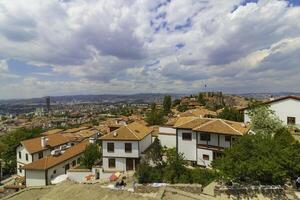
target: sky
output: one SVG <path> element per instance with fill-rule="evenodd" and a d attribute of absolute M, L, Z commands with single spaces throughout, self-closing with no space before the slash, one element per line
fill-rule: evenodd
<path fill-rule="evenodd" d="M 205 90 L 215 90 L 231 93 L 266 92 L 300 92 L 300 0 L 133 0 L 1 0 L 0 5 L 0 99 L 41 97 L 46 96 L 84 94 L 123 94 L 146 93 L 194 93 Z"/>

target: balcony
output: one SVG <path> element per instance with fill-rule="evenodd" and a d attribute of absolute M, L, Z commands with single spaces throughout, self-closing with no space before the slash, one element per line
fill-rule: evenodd
<path fill-rule="evenodd" d="M 213 151 L 214 152 L 223 152 L 224 150 L 224 148 L 222 147 L 210 145 L 202 144 L 197 144 L 197 148 L 199 148 Z"/>

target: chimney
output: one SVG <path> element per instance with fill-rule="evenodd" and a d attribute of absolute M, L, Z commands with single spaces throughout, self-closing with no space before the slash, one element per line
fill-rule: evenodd
<path fill-rule="evenodd" d="M 96 143 L 95 142 L 95 138 L 91 137 L 89 139 L 89 143 L 92 144 Z"/>
<path fill-rule="evenodd" d="M 45 148 L 47 144 L 47 140 L 48 140 L 46 137 L 42 136 L 41 139 L 41 144 L 42 148 Z"/>

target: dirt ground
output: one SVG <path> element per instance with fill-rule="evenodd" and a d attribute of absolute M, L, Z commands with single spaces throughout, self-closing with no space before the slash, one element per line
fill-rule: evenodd
<path fill-rule="evenodd" d="M 35 200 L 82 200 L 86 199 L 91 200 L 113 200 L 117 199 L 128 200 L 147 200 L 152 198 L 146 198 L 126 191 L 114 190 L 104 189 L 99 186 L 101 185 L 94 184 L 96 185 L 91 185 L 77 184 L 69 182 L 67 182 L 54 186 L 50 188 L 42 189 L 36 189 L 24 192 L 17 195 L 8 200 L 28 200 L 26 199 Z"/>
<path fill-rule="evenodd" d="M 20 193 L 7 200 L 28 200 L 26 199 L 35 200 L 86 200 L 118 200 L 116 199 L 125 200 L 154 200 L 155 193 L 150 194 L 143 196 L 126 191 L 118 190 L 114 190 L 103 188 L 98 184 L 78 184 L 70 182 L 65 182 L 56 186 L 40 189 L 34 189 Z M 190 200 L 195 199 L 183 195 L 176 192 L 165 191 L 162 200 Z M 209 199 L 224 200 L 229 200 L 238 199 L 235 197 L 230 197 L 229 199 L 227 195 L 223 195 L 215 198 L 211 197 Z M 267 200 L 270 198 L 266 198 L 260 195 L 259 195 L 254 198 L 250 199 L 261 200 Z M 207 198 L 199 196 L 197 199 L 202 200 L 207 200 Z M 240 198 L 243 199 L 249 199 L 247 198 Z M 294 199 L 293 197 L 288 199 Z"/>

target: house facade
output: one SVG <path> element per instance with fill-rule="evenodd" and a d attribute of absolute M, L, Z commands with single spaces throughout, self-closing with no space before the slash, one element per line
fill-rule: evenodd
<path fill-rule="evenodd" d="M 53 134 L 53 135 L 38 137 L 22 141 L 21 142 L 16 151 L 17 163 L 17 175 L 21 176 L 25 176 L 25 172 L 22 168 L 23 166 L 31 163 L 38 160 L 50 155 L 52 150 L 64 148 L 69 145 L 70 142 L 68 138 L 60 134 Z"/>
<path fill-rule="evenodd" d="M 300 125 L 300 96 L 287 96 L 285 97 L 279 98 L 265 102 L 264 103 L 264 104 L 269 106 L 269 108 L 275 112 L 275 113 L 284 124 L 289 125 Z M 245 108 L 241 110 L 244 111 L 244 122 L 248 124 L 251 120 L 248 114 L 249 110 L 249 107 Z"/>
<path fill-rule="evenodd" d="M 175 148 L 176 146 L 176 129 L 174 127 L 170 126 L 160 126 L 159 129 L 158 134 L 158 138 L 160 141 L 161 145 L 166 147 L 169 148 Z"/>
<path fill-rule="evenodd" d="M 42 158 L 31 163 L 25 165 L 20 169 L 24 170 L 26 186 L 41 186 L 50 185 L 52 180 L 58 176 L 67 173 L 67 170 L 74 168 L 79 165 L 82 155 L 86 147 L 89 143 L 89 140 L 85 140 L 75 145 L 70 147 L 65 150 L 61 151 L 54 155 L 49 155 Z"/>
<path fill-rule="evenodd" d="M 182 153 L 186 160 L 201 166 L 209 167 L 211 164 L 211 162 L 223 152 L 225 148 L 231 147 L 235 140 L 239 137 L 245 134 L 249 131 L 249 127 L 248 127 L 243 123 L 219 119 L 202 118 L 188 117 L 182 117 L 184 118 L 179 118 L 174 127 L 176 130 L 176 144 L 177 152 Z"/>
<path fill-rule="evenodd" d="M 152 142 L 152 138 L 151 134 L 153 130 L 145 126 L 134 121 L 133 123 L 123 126 L 101 137 L 102 144 L 103 170 L 107 172 L 114 171 L 124 171 L 135 170 L 139 162 L 142 155 L 146 149 L 150 146 Z"/>

